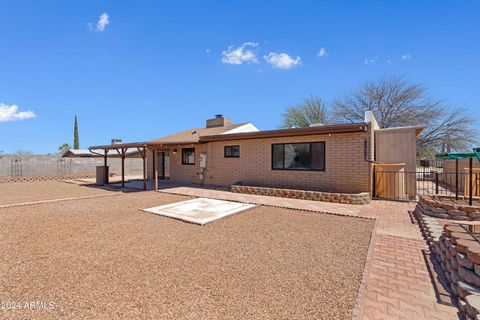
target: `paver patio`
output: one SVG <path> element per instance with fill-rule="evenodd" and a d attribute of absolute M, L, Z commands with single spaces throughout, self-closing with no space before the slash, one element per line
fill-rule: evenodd
<path fill-rule="evenodd" d="M 386 201 L 372 201 L 369 205 L 362 209 L 359 215 L 365 217 L 376 218 L 377 222 L 375 238 L 363 302 L 361 318 L 365 320 L 380 319 L 436 319 L 441 320 L 458 319 L 458 308 L 438 303 L 431 276 L 427 267 L 430 251 L 418 227 L 410 217 L 409 211 L 414 209 L 416 203 L 409 203 Z"/>

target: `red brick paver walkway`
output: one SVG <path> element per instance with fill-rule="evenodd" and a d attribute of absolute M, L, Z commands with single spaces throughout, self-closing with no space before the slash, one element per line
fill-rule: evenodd
<path fill-rule="evenodd" d="M 366 217 L 372 217 L 377 219 L 377 224 L 372 257 L 370 263 L 365 293 L 363 297 L 363 305 L 360 319 L 368 320 L 379 319 L 436 319 L 441 320 L 458 319 L 457 308 L 438 303 L 431 277 L 427 266 L 429 262 L 429 249 L 421 234 L 418 225 L 414 224 L 408 212 L 414 209 L 415 204 L 389 201 L 372 201 L 369 205 L 363 208 L 359 215 Z"/>

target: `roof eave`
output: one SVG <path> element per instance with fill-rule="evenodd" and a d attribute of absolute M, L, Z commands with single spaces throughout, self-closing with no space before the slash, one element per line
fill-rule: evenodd
<path fill-rule="evenodd" d="M 140 148 L 147 147 L 148 142 L 133 142 L 131 143 L 127 143 L 115 144 L 96 146 L 92 146 L 88 148 L 90 151 L 96 149 L 108 150 L 124 148 Z"/>
<path fill-rule="evenodd" d="M 283 129 L 252 132 L 229 134 L 224 134 L 201 137 L 199 142 L 207 142 L 231 140 L 256 139 L 267 138 L 284 137 L 328 134 L 350 133 L 359 132 L 367 132 L 368 124 L 363 122 L 359 123 L 340 125 L 327 125 L 319 127 L 313 127 L 293 129 Z"/>

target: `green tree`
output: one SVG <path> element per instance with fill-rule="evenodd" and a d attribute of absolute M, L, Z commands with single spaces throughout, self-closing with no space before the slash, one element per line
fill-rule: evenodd
<path fill-rule="evenodd" d="M 327 112 L 325 106 L 319 97 L 312 96 L 304 99 L 301 103 L 295 105 L 289 106 L 283 116 L 283 121 L 282 128 L 299 128 L 308 127 L 315 124 L 327 124 Z"/>
<path fill-rule="evenodd" d="M 78 126 L 77 115 L 75 115 L 74 128 L 74 137 L 73 148 L 74 150 L 78 150 L 80 148 L 79 139 L 78 130 Z"/>
<path fill-rule="evenodd" d="M 58 152 L 62 154 L 71 149 L 71 147 L 68 143 L 64 143 L 58 147 Z"/>

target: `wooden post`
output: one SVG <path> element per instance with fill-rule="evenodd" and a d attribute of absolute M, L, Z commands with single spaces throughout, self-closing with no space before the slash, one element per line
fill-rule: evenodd
<path fill-rule="evenodd" d="M 107 158 L 109 150 L 108 149 L 104 149 L 104 163 L 105 179 L 105 184 L 108 184 L 109 182 L 109 173 L 107 169 Z"/>
<path fill-rule="evenodd" d="M 373 194 L 372 198 L 375 198 L 376 196 L 376 168 L 374 164 L 373 167 L 373 189 L 372 194 Z"/>
<path fill-rule="evenodd" d="M 122 170 L 122 187 L 125 187 L 125 164 L 126 148 L 122 148 L 121 160 Z"/>
<path fill-rule="evenodd" d="M 469 160 L 469 205 L 472 206 L 473 202 L 473 158 L 472 156 Z"/>
<path fill-rule="evenodd" d="M 143 173 L 144 187 L 144 191 L 148 190 L 147 189 L 146 172 L 146 149 L 144 146 L 143 149 L 142 155 L 143 161 Z"/>
<path fill-rule="evenodd" d="M 459 162 L 457 158 L 455 161 L 456 162 L 455 165 L 456 178 L 455 179 L 455 192 L 456 200 L 458 200 L 458 193 L 459 195 L 458 189 L 459 185 L 458 187 L 458 162 Z"/>
<path fill-rule="evenodd" d="M 157 159 L 157 151 L 158 150 L 154 149 L 152 151 L 153 166 L 154 184 L 154 190 L 157 191 L 158 189 L 158 176 Z"/>

